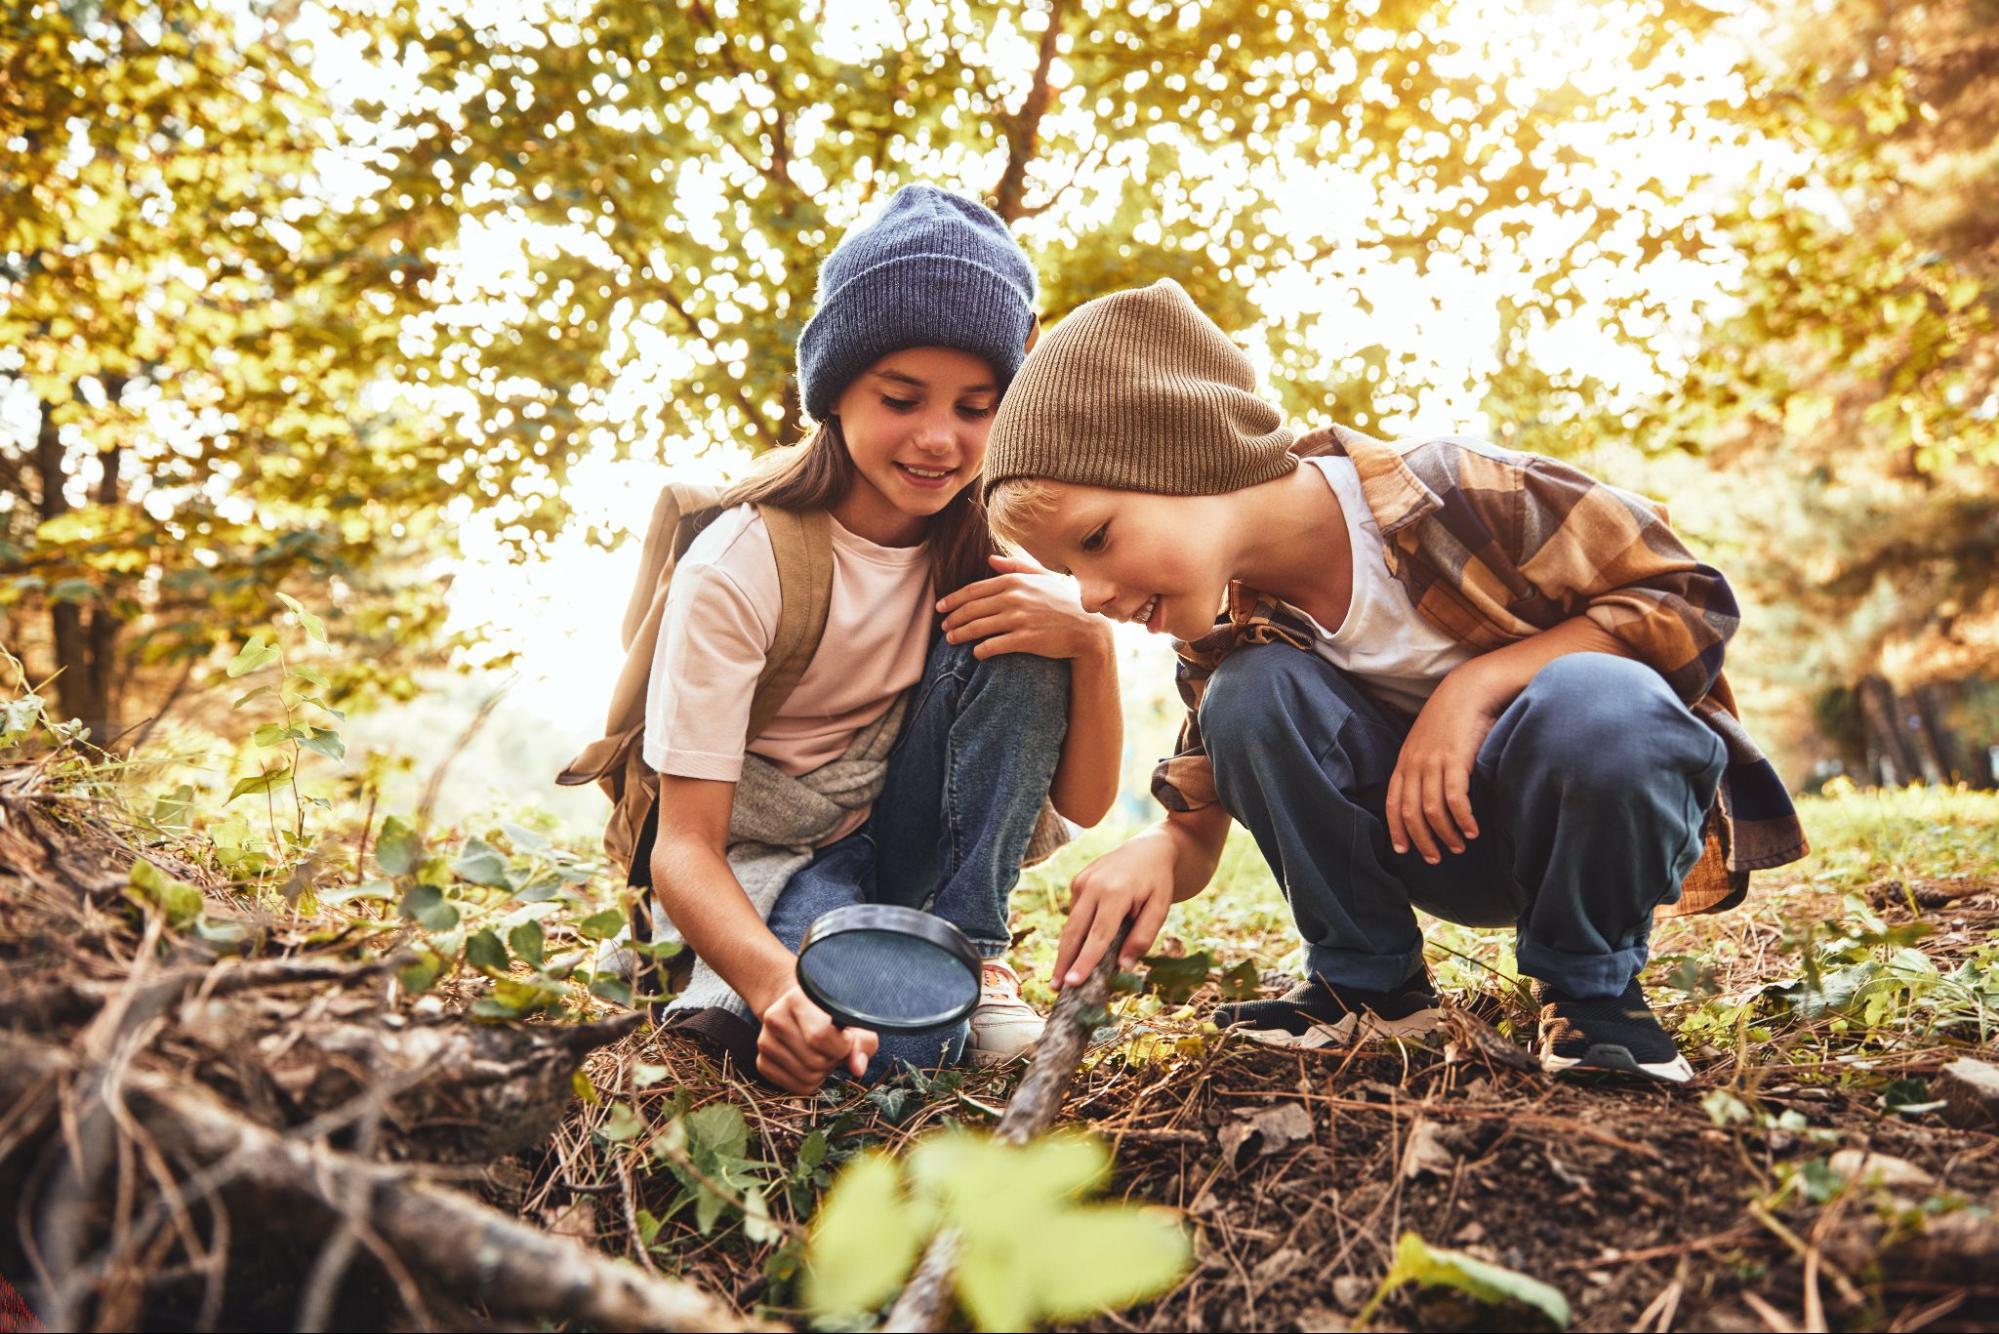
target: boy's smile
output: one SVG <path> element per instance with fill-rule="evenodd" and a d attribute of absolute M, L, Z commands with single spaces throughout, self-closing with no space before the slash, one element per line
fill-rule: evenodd
<path fill-rule="evenodd" d="M 1072 574 L 1079 582 L 1083 607 L 1110 620 L 1141 624 L 1149 631 L 1191 640 L 1209 632 L 1229 581 L 1230 524 L 1226 522 L 1227 496 L 1177 497 L 1047 482 L 1052 501 L 1020 539 L 1032 556 L 1051 569 Z"/>
<path fill-rule="evenodd" d="M 1037 478 L 1047 498 L 1016 537 L 1042 565 L 1077 578 L 1083 607 L 1112 620 L 1143 624 L 1148 631 L 1191 641 L 1209 633 L 1224 605 L 1229 584 L 1237 579 L 1340 623 L 1350 588 L 1350 557 L 1343 514 L 1329 488 L 1307 469 L 1248 489 L 1211 495 L 1181 496 L 1108 489 Z"/>

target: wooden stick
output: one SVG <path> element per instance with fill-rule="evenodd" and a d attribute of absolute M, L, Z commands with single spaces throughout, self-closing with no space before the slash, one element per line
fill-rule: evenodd
<path fill-rule="evenodd" d="M 1061 1108 L 1065 1089 L 1081 1060 L 1095 1025 L 1109 999 L 1111 983 L 1129 924 L 1119 933 L 1084 983 L 1061 994 L 1025 1076 L 1007 1105 L 994 1132 L 999 1140 L 1022 1146 L 1054 1124 Z M 953 1229 L 942 1230 L 933 1238 L 883 1327 L 887 1334 L 930 1334 L 940 1328 L 948 1312 L 961 1239 Z"/>

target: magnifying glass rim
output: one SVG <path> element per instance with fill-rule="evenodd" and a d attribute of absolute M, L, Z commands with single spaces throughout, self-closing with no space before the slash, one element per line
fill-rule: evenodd
<path fill-rule="evenodd" d="M 797 968 L 798 981 L 806 996 L 844 1025 L 889 1032 L 920 1032 L 958 1021 L 976 1008 L 982 962 L 970 940 L 955 925 L 932 913 L 901 905 L 863 903 L 830 910 L 815 920 L 800 943 L 800 961 L 813 946 L 834 936 L 858 932 L 879 932 L 912 936 L 943 950 L 961 961 L 973 981 L 970 1002 L 916 1021 L 888 1020 L 858 1012 L 832 1000 L 814 982 L 807 969 Z"/>

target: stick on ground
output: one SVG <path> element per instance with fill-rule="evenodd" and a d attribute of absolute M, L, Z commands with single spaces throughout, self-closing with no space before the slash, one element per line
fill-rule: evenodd
<path fill-rule="evenodd" d="M 1060 1112 L 1066 1087 L 1080 1063 L 1096 1021 L 1108 1002 L 1111 984 L 1128 927 L 1122 928 L 1084 984 L 1061 994 L 1024 1077 L 1001 1116 L 995 1136 L 1012 1144 L 1024 1144 L 1052 1126 Z M 930 1334 L 940 1328 L 949 1310 L 959 1244 L 955 1230 L 946 1229 L 933 1238 L 883 1328 L 890 1334 Z"/>

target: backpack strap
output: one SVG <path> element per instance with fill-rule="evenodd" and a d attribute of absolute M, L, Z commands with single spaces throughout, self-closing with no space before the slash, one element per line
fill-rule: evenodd
<path fill-rule="evenodd" d="M 793 511 L 759 504 L 758 509 L 769 534 L 776 560 L 782 605 L 775 637 L 752 699 L 745 743 L 754 741 L 771 723 L 802 677 L 823 637 L 830 605 L 833 565 L 830 515 L 822 511 Z"/>

